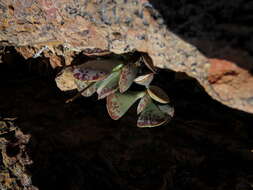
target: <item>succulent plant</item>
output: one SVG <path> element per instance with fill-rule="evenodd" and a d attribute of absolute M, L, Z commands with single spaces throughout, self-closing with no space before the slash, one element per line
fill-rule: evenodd
<path fill-rule="evenodd" d="M 168 95 L 160 88 L 158 86 L 150 85 L 156 72 L 156 68 L 154 67 L 151 59 L 147 55 L 143 55 L 135 61 L 129 61 L 126 63 L 120 61 L 110 60 L 98 60 L 90 61 L 81 65 L 75 66 L 72 69 L 72 73 L 77 89 L 82 96 L 87 97 L 91 96 L 96 92 L 98 95 L 98 99 L 106 98 L 106 106 L 109 114 L 112 119 L 117 120 L 122 117 L 137 100 L 140 100 L 137 109 L 138 118 L 137 125 L 139 127 L 155 127 L 166 123 L 174 116 L 174 108 L 169 103 L 170 101 Z M 130 87 L 134 83 L 145 87 L 143 91 L 129 91 Z M 141 63 L 145 64 L 149 71 L 148 73 L 139 75 L 140 71 Z"/>

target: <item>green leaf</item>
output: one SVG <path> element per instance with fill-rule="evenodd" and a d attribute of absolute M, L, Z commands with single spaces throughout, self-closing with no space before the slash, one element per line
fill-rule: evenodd
<path fill-rule="evenodd" d="M 122 64 L 119 64 L 112 69 L 112 72 L 115 72 L 121 70 L 124 65 L 125 64 L 120 63 Z"/>
<path fill-rule="evenodd" d="M 148 93 L 152 99 L 156 100 L 158 102 L 162 103 L 166 104 L 164 103 L 169 103 L 170 100 L 167 94 L 160 88 L 156 86 L 149 86 L 148 90 L 147 88 Z"/>
<path fill-rule="evenodd" d="M 146 94 L 146 95 L 142 97 L 138 105 L 137 110 L 137 114 L 140 114 L 151 102 L 152 104 L 152 100 L 148 94 Z"/>
<path fill-rule="evenodd" d="M 137 122 L 137 126 L 142 128 L 147 127 L 154 127 L 162 125 L 168 122 L 168 121 L 170 117 L 159 109 L 154 103 L 150 103 L 143 111 L 140 115 Z"/>
<path fill-rule="evenodd" d="M 140 85 L 144 85 L 144 86 L 148 87 L 149 85 L 152 81 L 154 77 L 154 73 L 148 73 L 150 74 L 142 75 L 140 76 L 135 79 L 134 78 L 134 82 Z"/>
<path fill-rule="evenodd" d="M 94 61 L 89 61 L 81 65 L 75 66 L 74 70 L 73 71 L 73 75 L 76 79 L 85 81 L 89 82 L 93 82 L 101 80 L 107 77 L 108 74 L 121 62 L 116 61 L 112 60 L 92 60 Z"/>
<path fill-rule="evenodd" d="M 79 92 L 82 91 L 84 92 L 80 93 L 83 95 L 81 96 L 88 97 L 89 97 L 93 95 L 96 91 L 97 90 L 96 83 L 92 84 L 89 88 L 84 91 L 82 90 L 84 89 L 93 82 L 80 81 L 82 80 L 75 79 L 75 83 Z"/>
<path fill-rule="evenodd" d="M 166 104 L 164 105 L 158 105 L 159 109 L 163 112 L 170 116 L 171 117 L 175 116 L 174 115 L 174 113 L 175 111 L 173 106 Z"/>
<path fill-rule="evenodd" d="M 75 85 L 76 83 L 77 89 L 78 91 L 82 91 L 84 89 L 91 83 L 89 82 L 83 81 L 76 79 L 74 79 Z"/>
<path fill-rule="evenodd" d="M 112 72 L 109 76 L 102 81 L 101 82 L 97 90 L 98 98 L 98 99 L 102 99 L 111 94 L 115 92 L 118 88 L 118 82 L 120 74 L 120 71 L 115 71 L 117 72 Z"/>
<path fill-rule="evenodd" d="M 116 92 L 108 96 L 107 97 L 107 102 L 106 107 L 107 105 L 107 110 L 109 114 L 112 119 L 117 120 L 122 117 L 133 104 L 139 99 L 143 97 L 146 93 L 147 92 L 127 92 L 123 94 L 120 93 L 120 92 Z"/>
<path fill-rule="evenodd" d="M 124 93 L 131 85 L 137 74 L 138 70 L 138 68 L 133 64 L 128 64 L 124 66 L 121 71 L 119 82 L 119 91 L 122 93 Z"/>

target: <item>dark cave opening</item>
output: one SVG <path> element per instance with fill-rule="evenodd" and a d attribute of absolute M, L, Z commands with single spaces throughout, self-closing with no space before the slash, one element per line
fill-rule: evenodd
<path fill-rule="evenodd" d="M 196 80 L 189 77 L 184 74 L 166 70 L 160 70 L 154 83 L 161 85 L 170 97 L 175 107 L 176 114 L 172 121 L 166 125 L 157 128 L 143 129 L 137 128 L 135 110 L 131 110 L 121 119 L 117 121 L 111 120 L 106 111 L 105 101 L 96 101 L 96 97 L 86 98 L 80 98 L 70 104 L 65 104 L 65 100 L 73 95 L 73 92 L 61 92 L 56 86 L 54 79 L 57 72 L 46 65 L 45 60 L 41 58 L 34 60 L 25 60 L 11 47 L 7 47 L 0 64 L 0 82 L 1 88 L 0 103 L 0 113 L 2 117 L 16 117 L 17 126 L 26 134 L 31 134 L 32 138 L 29 147 L 29 153 L 33 163 L 29 168 L 32 178 L 33 184 L 40 189 L 96 189 L 100 188 L 107 189 L 159 189 L 163 187 L 175 189 L 225 189 L 237 187 L 253 188 L 253 174 L 250 165 L 253 159 L 252 146 L 253 131 L 252 127 L 253 119 L 252 115 L 226 107 L 210 98 Z"/>

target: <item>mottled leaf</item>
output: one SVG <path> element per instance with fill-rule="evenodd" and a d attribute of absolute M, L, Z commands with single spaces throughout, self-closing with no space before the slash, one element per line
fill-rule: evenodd
<path fill-rule="evenodd" d="M 122 93 L 124 93 L 131 85 L 137 74 L 138 70 L 138 68 L 133 64 L 128 64 L 124 66 L 121 71 L 119 82 L 119 91 Z"/>
<path fill-rule="evenodd" d="M 154 77 L 154 73 L 150 73 L 148 74 L 142 75 L 138 77 L 135 79 L 134 78 L 134 82 L 140 85 L 144 85 L 144 86 L 148 87 L 149 85 L 152 81 Z"/>
<path fill-rule="evenodd" d="M 94 61 L 89 61 L 81 65 L 75 66 L 73 73 L 74 77 L 77 79 L 90 82 L 98 81 L 104 79 L 113 69 L 114 68 L 118 66 L 121 62 L 112 60 L 92 60 Z"/>
<path fill-rule="evenodd" d="M 92 82 L 101 80 L 105 78 L 108 73 L 103 71 L 90 69 L 91 68 L 75 68 L 73 72 L 74 77 L 79 80 L 88 82 Z"/>
<path fill-rule="evenodd" d="M 156 68 L 155 68 L 152 60 L 148 55 L 144 54 L 143 53 L 142 57 L 144 64 L 154 73 L 156 73 Z"/>
<path fill-rule="evenodd" d="M 97 89 L 96 87 L 96 83 L 93 84 L 88 88 L 84 91 L 83 91 L 86 87 L 92 83 L 93 82 L 80 81 L 82 80 L 75 79 L 75 83 L 79 92 L 82 91 L 84 92 L 80 93 L 85 97 L 87 97 L 91 96 L 95 93 Z"/>
<path fill-rule="evenodd" d="M 109 114 L 112 119 L 116 120 L 123 116 L 127 111 L 137 100 L 145 95 L 145 92 L 126 92 L 123 94 L 120 93 L 120 92 L 116 92 L 108 96 L 107 97 L 107 102 L 106 107 L 107 105 L 107 110 Z"/>
<path fill-rule="evenodd" d="M 137 126 L 142 128 L 147 127 L 154 127 L 159 126 L 164 124 L 168 121 L 170 117 L 159 109 L 153 102 L 146 107 L 140 115 L 137 122 Z"/>
<path fill-rule="evenodd" d="M 147 90 L 151 98 L 161 103 L 168 103 L 170 101 L 168 95 L 160 88 L 156 86 L 149 86 L 149 88 Z"/>
<path fill-rule="evenodd" d="M 148 94 L 146 94 L 146 95 L 142 97 L 138 105 L 137 110 L 137 114 L 140 114 L 151 102 L 152 104 L 152 100 Z"/>
<path fill-rule="evenodd" d="M 87 87 L 90 83 L 90 82 L 83 81 L 76 79 L 74 79 L 74 81 L 77 87 L 77 90 L 80 91 Z"/>
<path fill-rule="evenodd" d="M 108 73 L 113 71 L 116 67 L 119 67 L 119 65 L 122 65 L 122 62 L 117 60 L 113 60 L 112 59 L 108 60 L 92 60 L 80 65 L 74 67 L 79 68 L 90 68 L 96 70 L 100 70 L 105 72 L 109 72 Z"/>
<path fill-rule="evenodd" d="M 58 73 L 55 79 L 56 84 L 59 89 L 63 91 L 67 91 L 72 90 L 77 88 L 75 83 L 74 82 L 75 77 L 74 79 L 73 75 L 73 68 L 71 67 L 67 67 L 63 69 L 62 68 L 61 72 Z"/>
<path fill-rule="evenodd" d="M 158 105 L 159 109 L 163 112 L 170 116 L 171 117 L 175 116 L 174 115 L 174 113 L 175 111 L 173 106 L 166 104 L 164 105 Z"/>
<path fill-rule="evenodd" d="M 98 99 L 102 99 L 111 94 L 115 92 L 118 88 L 118 82 L 120 74 L 120 71 L 116 71 L 118 72 L 113 72 L 106 78 L 102 81 L 97 90 L 98 98 Z"/>

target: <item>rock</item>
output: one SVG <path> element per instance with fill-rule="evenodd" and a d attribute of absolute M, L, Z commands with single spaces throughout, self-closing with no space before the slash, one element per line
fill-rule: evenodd
<path fill-rule="evenodd" d="M 252 52 L 252 39 L 250 36 L 251 27 L 238 27 L 237 25 L 220 23 L 222 20 L 226 23 L 229 19 L 234 20 L 233 15 L 239 14 L 238 19 L 249 21 L 252 17 L 245 17 L 242 12 L 250 10 L 251 5 L 239 7 L 243 10 L 236 11 L 240 1 L 232 2 L 223 1 L 215 2 L 211 1 L 199 2 L 192 4 L 184 1 L 168 3 L 164 0 L 151 1 L 143 0 L 139 1 L 135 0 L 102 1 L 58 0 L 29 0 L 19 1 L 8 0 L 0 2 L 0 17 L 1 21 L 0 28 L 0 42 L 13 46 L 28 59 L 39 53 L 49 58 L 53 67 L 71 64 L 73 52 L 90 52 L 99 55 L 109 52 L 120 54 L 136 50 L 147 53 L 152 59 L 156 67 L 177 71 L 185 72 L 190 76 L 196 78 L 209 94 L 215 99 L 228 106 L 248 112 L 253 113 L 253 100 L 252 69 L 252 57 L 248 52 Z M 223 34 L 229 32 L 233 40 L 228 39 L 220 46 L 212 42 L 220 42 Z M 227 52 L 238 58 L 240 62 L 231 57 L 226 60 L 226 55 L 222 54 L 224 47 L 229 47 Z M 245 48 L 241 50 L 239 40 L 245 36 L 251 38 L 242 44 Z M 238 48 L 230 48 L 236 44 Z M 223 69 L 217 68 L 224 64 Z M 229 14 L 232 18 L 227 18 Z M 238 28 L 242 28 L 241 32 Z M 40 51 L 47 47 L 44 51 Z"/>
<path fill-rule="evenodd" d="M 18 128 L 13 124 L 14 120 L 11 118 L 0 118 L 0 159 L 1 157 L 0 164 L 0 189 L 8 189 L 27 190 L 25 189 L 34 190 L 38 189 L 32 185 L 31 177 L 28 173 L 27 169 L 27 165 L 32 164 L 32 160 L 30 160 L 26 146 L 28 143 L 31 135 L 26 135 Z"/>
<path fill-rule="evenodd" d="M 208 80 L 213 89 L 216 94 L 212 96 L 216 97 L 224 102 L 227 102 L 233 106 L 237 105 L 236 108 L 243 110 L 247 110 L 251 112 L 253 103 L 249 101 L 253 98 L 253 79 L 252 75 L 248 71 L 243 69 L 239 67 L 234 63 L 226 60 L 216 59 L 209 59 L 211 66 L 208 72 Z"/>

